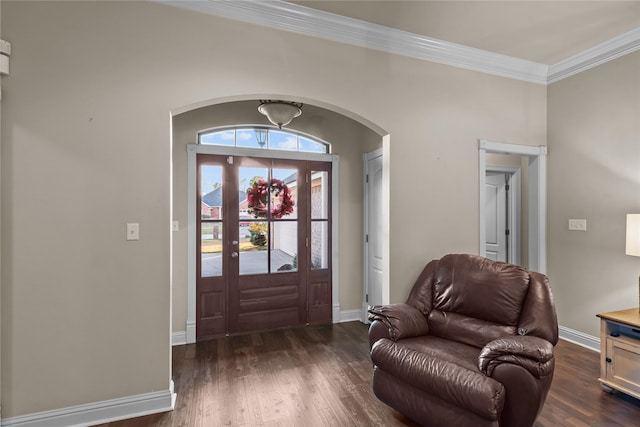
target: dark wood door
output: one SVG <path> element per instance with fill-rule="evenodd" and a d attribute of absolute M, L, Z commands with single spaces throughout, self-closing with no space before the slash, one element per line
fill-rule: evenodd
<path fill-rule="evenodd" d="M 330 194 L 331 186 L 330 163 L 241 157 L 198 155 L 198 201 L 202 215 L 198 221 L 197 322 L 197 339 L 215 336 L 310 323 L 331 321 L 331 247 Z"/>

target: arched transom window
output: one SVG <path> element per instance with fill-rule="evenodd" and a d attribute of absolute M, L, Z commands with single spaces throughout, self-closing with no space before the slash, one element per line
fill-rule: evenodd
<path fill-rule="evenodd" d="M 198 133 L 198 144 L 234 147 L 286 151 L 316 153 L 324 153 L 328 154 L 332 151 L 330 144 L 320 140 L 304 134 L 292 131 L 282 130 L 265 127 L 227 127 L 206 130 Z"/>

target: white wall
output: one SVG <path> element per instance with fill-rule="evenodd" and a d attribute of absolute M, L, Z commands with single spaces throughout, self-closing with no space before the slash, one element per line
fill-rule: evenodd
<path fill-rule="evenodd" d="M 599 323 L 595 314 L 633 307 L 638 305 L 638 276 L 640 272 L 640 258 L 625 255 L 625 214 L 640 212 L 640 53 L 636 52 L 549 86 L 548 93 L 549 102 L 548 207 L 548 274 L 552 279 L 560 325 L 594 336 L 599 336 Z M 587 232 L 568 231 L 569 218 L 587 220 Z"/>
<path fill-rule="evenodd" d="M 8 417 L 165 389 L 170 379 L 171 280 L 170 273 L 171 154 L 170 114 L 195 103 L 254 94 L 278 94 L 316 100 L 362 117 L 389 133 L 391 301 L 403 301 L 425 262 L 449 252 L 478 252 L 478 138 L 537 146 L 546 144 L 546 87 L 207 16 L 147 2 L 2 2 L 2 37 L 13 43 L 12 74 L 3 80 L 2 137 L 2 417 Z M 125 223 L 141 223 L 141 241 L 125 242 Z M 360 176 L 361 161 L 340 166 L 349 174 Z M 358 307 L 360 295 L 352 301 L 345 296 L 344 307 Z M 341 201 L 341 209 L 356 209 L 359 202 Z M 360 281 L 361 267 L 357 272 L 340 279 Z M 341 223 L 341 230 L 352 232 L 348 224 Z"/>

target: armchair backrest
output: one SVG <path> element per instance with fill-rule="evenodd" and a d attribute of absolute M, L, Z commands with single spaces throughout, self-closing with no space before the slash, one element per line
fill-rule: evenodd
<path fill-rule="evenodd" d="M 463 254 L 452 254 L 430 262 L 425 268 L 413 287 L 407 303 L 415 307 L 427 316 L 430 334 L 457 340 L 480 348 L 494 339 L 510 335 L 533 335 L 547 340 L 555 345 L 558 339 L 557 320 L 552 296 L 546 276 L 538 273 L 530 272 L 519 266 L 490 260 L 479 256 Z"/>

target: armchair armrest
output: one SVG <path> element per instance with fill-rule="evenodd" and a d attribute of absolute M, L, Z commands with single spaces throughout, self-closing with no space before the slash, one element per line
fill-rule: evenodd
<path fill-rule="evenodd" d="M 394 341 L 404 338 L 422 335 L 425 335 L 428 331 L 428 327 L 427 320 L 424 314 L 412 306 L 407 304 L 393 304 L 389 305 L 375 305 L 370 307 L 368 311 L 368 317 L 371 322 L 379 321 L 386 326 L 388 333 L 388 338 Z"/>
<path fill-rule="evenodd" d="M 497 339 L 488 343 L 482 350 L 478 359 L 478 363 L 479 369 L 487 375 L 491 376 L 495 368 L 501 364 L 506 363 L 513 364 L 521 366 L 531 373 L 535 378 L 541 378 L 553 373 L 554 365 L 554 361 L 553 346 L 550 342 L 538 337 L 532 336 L 509 336 Z"/>

